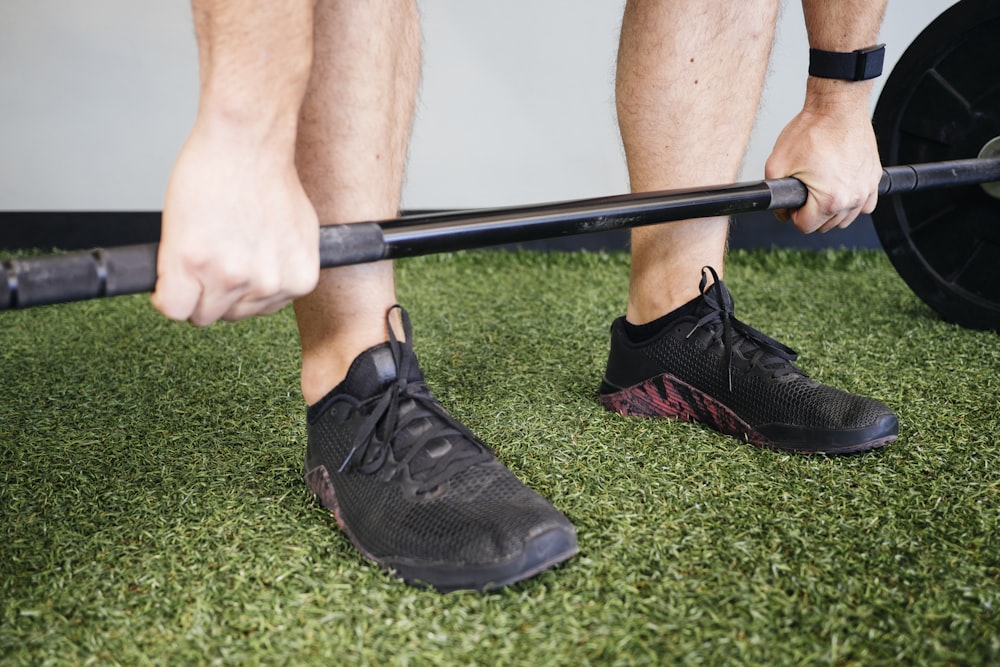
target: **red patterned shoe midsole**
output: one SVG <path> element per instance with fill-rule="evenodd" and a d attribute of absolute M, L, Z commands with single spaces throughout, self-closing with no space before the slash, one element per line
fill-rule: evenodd
<path fill-rule="evenodd" d="M 342 532 L 347 536 L 358 551 L 366 558 L 376 563 L 382 567 L 386 567 L 382 560 L 378 559 L 358 542 L 345 523 L 340 506 L 337 500 L 334 488 L 328 472 L 324 466 L 319 466 L 305 474 L 305 482 L 324 507 L 330 511 Z"/>
<path fill-rule="evenodd" d="M 710 396 L 670 375 L 664 374 L 617 392 L 600 395 L 600 401 L 609 410 L 627 416 L 635 416 L 677 419 L 705 424 L 719 431 L 758 446 L 769 446 L 767 439 L 740 418 L 727 407 Z"/>

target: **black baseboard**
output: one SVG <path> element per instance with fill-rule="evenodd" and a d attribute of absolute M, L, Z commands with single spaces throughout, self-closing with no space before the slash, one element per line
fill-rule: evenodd
<path fill-rule="evenodd" d="M 161 216 L 159 211 L 120 212 L 76 211 L 0 211 L 0 250 L 42 249 L 77 250 L 152 242 L 158 241 Z"/>
<path fill-rule="evenodd" d="M 771 212 L 759 212 L 735 217 L 731 227 L 729 244 L 731 249 L 788 248 L 818 250 L 831 248 L 877 249 L 882 247 L 870 215 L 862 215 L 846 229 L 839 229 L 823 234 L 802 234 L 790 223 L 779 222 Z"/>
<path fill-rule="evenodd" d="M 160 211 L 113 212 L 33 211 L 0 212 L 0 252 L 27 249 L 44 249 L 75 250 L 152 242 L 158 241 L 160 228 Z M 769 212 L 736 216 L 730 232 L 730 249 L 770 248 L 774 247 L 820 249 L 832 247 L 877 248 L 879 244 L 870 216 L 862 216 L 846 230 L 838 230 L 825 234 L 802 235 L 789 223 L 779 223 Z M 539 251 L 618 250 L 628 248 L 628 230 L 616 230 L 585 235 L 561 237 L 519 244 L 515 247 Z"/>

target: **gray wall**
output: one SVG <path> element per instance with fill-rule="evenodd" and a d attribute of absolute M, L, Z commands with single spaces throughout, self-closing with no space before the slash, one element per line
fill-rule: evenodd
<path fill-rule="evenodd" d="M 425 42 L 424 80 L 415 128 L 404 205 L 415 208 L 501 205 L 621 193 L 627 186 L 612 108 L 613 68 L 622 1 L 518 0 L 505 2 L 424 0 L 421 4 Z M 196 57 L 188 3 L 144 0 L 1 0 L 0 5 L 0 210 L 159 210 L 171 164 L 193 118 L 196 105 Z M 806 67 L 806 40 L 798 2 L 788 1 L 781 20 L 770 80 L 743 178 L 760 179 L 771 143 L 801 103 Z M 946 0 L 891 0 L 881 39 L 888 43 L 887 70 L 924 26 L 952 3 Z"/>

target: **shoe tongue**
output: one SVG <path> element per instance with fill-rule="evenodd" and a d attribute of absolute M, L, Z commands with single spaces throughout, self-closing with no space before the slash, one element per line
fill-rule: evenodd
<path fill-rule="evenodd" d="M 390 428 L 395 430 L 391 446 L 398 459 L 408 456 L 409 448 L 419 446 L 421 450 L 409 456 L 410 473 L 415 480 L 421 482 L 440 473 L 452 463 L 470 460 L 469 451 L 482 452 L 479 448 L 454 428 L 441 416 L 421 405 L 419 400 L 412 397 L 399 402 L 394 424 Z M 362 401 L 378 396 L 392 383 L 397 380 L 399 370 L 388 342 L 369 349 L 355 359 L 343 383 L 343 391 Z M 409 344 L 400 344 L 400 365 L 408 368 L 408 383 L 421 382 L 425 379 Z M 430 396 L 427 388 L 416 390 Z"/>
<path fill-rule="evenodd" d="M 356 358 L 352 364 L 344 381 L 343 388 L 345 392 L 363 400 L 379 394 L 387 385 L 397 380 L 399 371 L 389 343 L 383 343 L 367 350 Z M 402 343 L 400 347 L 402 357 L 400 361 L 409 366 L 408 381 L 422 381 L 423 377 L 410 346 Z"/>
<path fill-rule="evenodd" d="M 724 282 L 720 281 L 708 287 L 701 296 L 694 301 L 695 306 L 694 313 L 695 317 L 702 317 L 714 312 L 725 312 L 729 314 L 731 322 L 736 321 L 734 313 L 734 302 L 732 296 Z M 734 330 L 732 341 L 736 349 L 745 354 L 750 354 L 758 348 L 757 344 Z M 721 337 L 721 318 L 718 322 Z"/>

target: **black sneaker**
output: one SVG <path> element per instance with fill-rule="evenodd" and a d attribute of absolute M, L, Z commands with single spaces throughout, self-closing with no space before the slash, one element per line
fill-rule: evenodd
<path fill-rule="evenodd" d="M 662 319 L 639 328 L 620 318 L 612 324 L 609 363 L 599 391 L 602 404 L 609 410 L 625 415 L 674 418 L 704 423 L 719 431 L 758 446 L 799 453 L 847 454 L 884 446 L 898 437 L 898 420 L 891 410 L 879 401 L 853 395 L 811 380 L 791 363 L 798 357 L 792 350 L 734 318 L 732 297 L 711 266 L 702 272 L 701 295 Z M 715 283 L 707 286 L 709 272 Z"/>
<path fill-rule="evenodd" d="M 308 445 L 305 460 L 305 481 L 362 554 L 413 585 L 430 585 L 443 592 L 461 589 L 489 590 L 529 578 L 571 557 L 577 550 L 575 531 L 567 518 L 505 468 L 482 442 L 446 412 L 431 395 L 412 351 L 410 323 L 401 308 L 405 342 L 399 342 L 389 326 L 390 341 L 367 350 L 354 361 L 344 382 L 308 410 Z"/>

